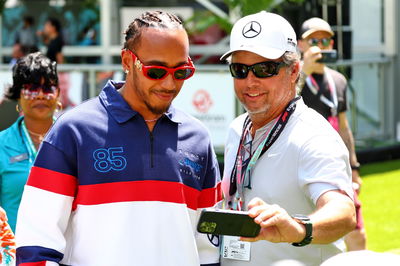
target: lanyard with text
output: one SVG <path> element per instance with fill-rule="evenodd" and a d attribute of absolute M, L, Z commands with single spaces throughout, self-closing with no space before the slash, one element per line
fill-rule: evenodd
<path fill-rule="evenodd" d="M 301 97 L 297 97 L 290 101 L 282 114 L 276 119 L 274 124 L 271 129 L 265 133 L 260 144 L 252 156 L 251 155 L 251 144 L 250 149 L 246 149 L 246 147 L 251 140 L 250 131 L 252 124 L 249 116 L 246 117 L 236 157 L 234 166 L 232 170 L 230 178 L 229 197 L 227 197 L 227 204 L 229 208 L 237 210 L 242 210 L 243 196 L 243 191 L 245 187 L 251 189 L 251 185 L 250 174 L 251 170 L 255 165 L 259 157 L 263 155 L 273 144 L 276 141 L 286 125 L 290 117 L 295 110 L 297 101 Z"/>
<path fill-rule="evenodd" d="M 316 81 L 311 75 L 306 78 L 306 82 L 311 92 L 315 95 L 319 93 L 321 93 L 320 98 L 321 101 L 331 109 L 331 115 L 333 116 L 337 116 L 338 99 L 337 98 L 336 86 L 333 80 L 332 76 L 326 68 L 325 68 L 324 72 L 328 82 L 328 86 L 331 96 L 332 100 L 329 99 L 325 97 L 320 91 L 320 89 Z"/>

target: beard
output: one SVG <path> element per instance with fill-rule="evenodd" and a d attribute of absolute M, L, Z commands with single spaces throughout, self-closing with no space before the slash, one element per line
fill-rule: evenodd
<path fill-rule="evenodd" d="M 150 90 L 148 94 L 144 93 L 143 91 L 138 88 L 136 88 L 136 92 L 138 96 L 139 95 L 142 100 L 144 104 L 150 112 L 156 115 L 161 115 L 166 112 L 169 108 L 172 102 L 172 101 L 169 103 L 159 104 L 152 102 L 151 103 L 150 95 L 152 94 L 153 90 Z M 162 92 L 169 92 L 167 91 L 159 91 Z M 154 90 L 155 93 L 158 90 Z M 169 93 L 171 93 L 170 90 Z"/>
<path fill-rule="evenodd" d="M 169 108 L 171 104 L 171 103 L 165 106 L 152 106 L 149 102 L 145 100 L 144 103 L 150 112 L 151 112 L 156 115 L 160 115 L 166 112 Z"/>
<path fill-rule="evenodd" d="M 172 101 L 170 102 L 166 101 L 162 101 L 155 96 L 156 93 L 167 93 L 173 95 L 173 100 L 177 95 L 180 90 L 174 89 L 168 90 L 160 88 L 150 88 L 144 89 L 137 85 L 141 83 L 141 82 L 137 75 L 133 75 L 133 90 L 138 102 L 149 111 L 155 115 L 159 116 L 163 114 L 170 108 Z"/>
<path fill-rule="evenodd" d="M 270 104 L 266 104 L 265 106 L 255 109 L 253 108 L 249 109 L 243 102 L 242 105 L 243 107 L 249 115 L 252 115 L 263 114 L 267 113 L 271 106 Z"/>

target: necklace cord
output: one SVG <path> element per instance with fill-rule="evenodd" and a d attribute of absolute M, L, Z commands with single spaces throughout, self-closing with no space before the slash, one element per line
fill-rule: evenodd
<path fill-rule="evenodd" d="M 26 130 L 31 134 L 40 138 L 43 138 L 46 133 L 42 134 L 36 133 L 28 129 Z"/>
<path fill-rule="evenodd" d="M 161 118 L 162 116 L 161 114 L 160 116 L 154 119 L 144 119 L 145 122 L 154 122 Z"/>
<path fill-rule="evenodd" d="M 145 118 L 145 122 L 154 122 L 158 120 L 160 118 L 155 118 L 157 119 L 152 119 L 146 120 Z"/>

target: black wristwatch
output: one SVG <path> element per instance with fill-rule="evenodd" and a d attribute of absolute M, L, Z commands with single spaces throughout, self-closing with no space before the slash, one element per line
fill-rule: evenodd
<path fill-rule="evenodd" d="M 352 165 L 351 164 L 351 169 L 354 170 L 355 170 L 359 171 L 361 166 L 360 163 L 357 162 L 356 164 Z"/>
<path fill-rule="evenodd" d="M 312 223 L 309 217 L 305 215 L 297 214 L 293 215 L 291 217 L 299 223 L 304 225 L 306 230 L 306 234 L 304 239 L 300 242 L 296 243 L 292 243 L 293 246 L 300 247 L 305 246 L 311 243 L 312 239 L 313 239 L 312 234 Z"/>

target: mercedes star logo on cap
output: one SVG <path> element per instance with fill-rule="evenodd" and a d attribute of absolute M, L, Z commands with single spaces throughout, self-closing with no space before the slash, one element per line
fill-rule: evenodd
<path fill-rule="evenodd" d="M 242 33 L 244 37 L 249 38 L 253 38 L 260 34 L 261 30 L 261 26 L 258 22 L 254 21 L 252 21 L 248 23 L 243 27 Z"/>

